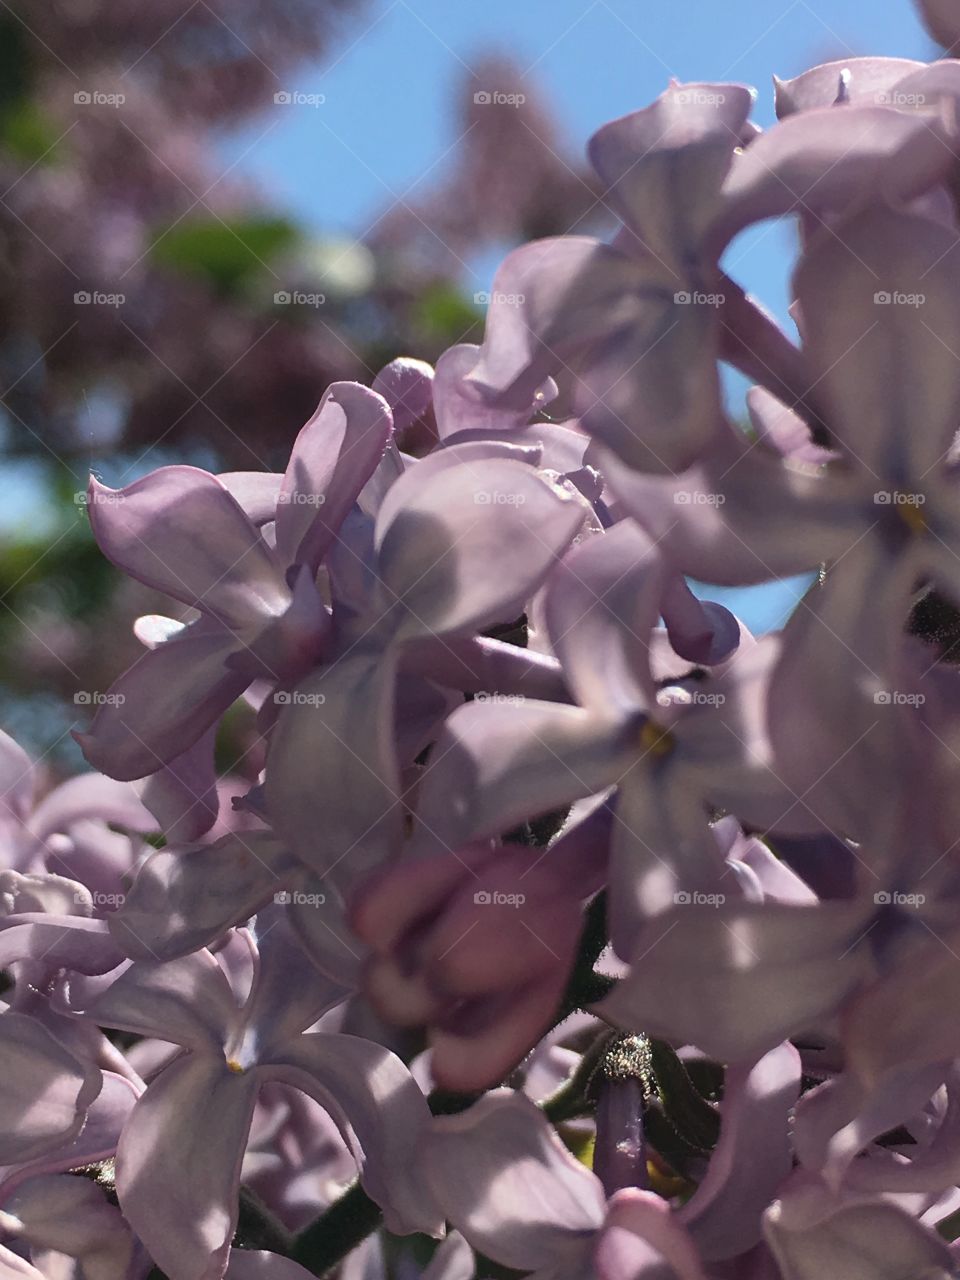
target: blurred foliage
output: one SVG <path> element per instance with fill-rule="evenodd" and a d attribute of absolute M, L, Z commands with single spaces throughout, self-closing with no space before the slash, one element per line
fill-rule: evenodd
<path fill-rule="evenodd" d="M 226 220 L 210 217 L 191 218 L 167 228 L 157 230 L 151 251 L 154 262 L 171 270 L 208 281 L 221 293 L 226 295 L 238 293 L 245 284 L 260 275 L 266 265 L 283 251 L 292 249 L 300 240 L 300 234 L 292 222 L 279 216 L 249 216 Z"/>
<path fill-rule="evenodd" d="M 154 0 L 98 0 L 92 11 L 56 0 L 44 6 L 15 0 L 0 8 L 0 289 L 0 435 L 8 481 L 0 514 L 0 725 L 62 770 L 81 764 L 67 729 L 83 718 L 74 701 L 78 690 L 104 691 L 140 652 L 130 627 L 136 615 L 178 608 L 118 573 L 95 548 L 83 500 L 89 468 L 116 487 L 165 462 L 186 461 L 215 470 L 282 468 L 294 437 L 331 381 L 348 377 L 369 382 L 386 362 L 403 353 L 433 360 L 452 343 L 480 341 L 483 314 L 464 278 L 464 263 L 530 236 L 568 231 L 596 204 L 595 193 L 525 78 L 525 110 L 474 105 L 476 84 L 520 85 L 521 72 L 502 58 L 483 60 L 457 89 L 450 124 L 464 135 L 419 202 L 386 209 L 363 242 L 309 235 L 263 194 L 221 173 L 213 139 L 256 112 L 271 111 L 278 77 L 323 52 L 365 7 L 364 0 L 324 0 L 305 9 L 301 0 Z M 257 737 L 251 710 L 241 706 L 226 721 L 217 752 L 221 768 L 259 769 Z M 284 305 L 277 293 L 323 295 L 323 305 Z M 79 297 L 97 293 L 123 299 L 114 305 L 78 304 Z M 407 446 L 427 447 L 433 425 L 426 421 Z M 118 106 L 90 103 L 91 92 L 122 97 Z"/>

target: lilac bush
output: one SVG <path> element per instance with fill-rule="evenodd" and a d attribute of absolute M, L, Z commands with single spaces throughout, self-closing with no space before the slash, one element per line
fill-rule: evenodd
<path fill-rule="evenodd" d="M 960 684 L 948 637 L 960 614 L 960 224 L 960 62 L 856 58 L 776 83 L 777 124 L 764 132 L 749 120 L 755 92 L 739 84 L 671 84 L 653 105 L 602 127 L 589 145 L 600 191 L 622 223 L 611 244 L 575 235 L 534 242 L 511 253 L 496 276 L 482 346 L 455 345 L 435 365 L 396 359 L 371 384 L 333 383 L 294 442 L 284 475 L 166 466 L 117 491 L 91 479 L 87 507 L 99 548 L 122 571 L 176 603 L 136 624 L 143 656 L 104 693 L 77 739 L 94 770 L 44 795 L 39 769 L 9 737 L 0 738 L 0 965 L 8 977 L 0 1026 L 0 1274 L 46 1280 L 293 1280 L 335 1272 L 346 1280 L 531 1276 L 544 1280 L 929 1280 L 960 1275 Z M 785 214 L 799 220 L 792 339 L 725 273 L 723 251 L 744 227 Z M 745 587 L 801 572 L 812 582 L 783 630 L 758 637 L 689 582 Z M 216 729 L 239 702 L 254 720 L 266 763 L 254 786 L 216 770 Z M 753 380 L 743 424 L 724 406 L 722 363 Z M 952 45 L 960 29 L 947 4 L 927 5 L 933 30 Z"/>

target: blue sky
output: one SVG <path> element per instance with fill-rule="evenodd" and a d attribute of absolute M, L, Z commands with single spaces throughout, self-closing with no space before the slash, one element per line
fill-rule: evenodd
<path fill-rule="evenodd" d="M 325 97 L 322 106 L 270 106 L 221 146 L 224 159 L 257 182 L 308 229 L 350 237 L 360 235 L 394 198 L 414 198 L 441 175 L 457 135 L 450 104 L 454 88 L 479 57 L 494 50 L 508 53 L 550 102 L 570 146 L 581 153 L 588 137 L 604 121 L 648 104 L 673 76 L 681 80 L 735 80 L 754 86 L 759 93 L 754 116 L 762 126 L 773 122 L 772 75 L 787 78 L 820 61 L 869 53 L 928 59 L 938 56 L 908 0 L 840 0 L 771 4 L 766 0 L 746 0 L 722 6 L 711 0 L 666 4 L 621 0 L 376 0 L 365 19 L 349 28 L 325 66 L 304 67 L 284 90 Z M 731 246 L 724 265 L 786 323 L 787 283 L 793 248 L 791 227 L 775 224 L 753 228 Z M 741 592 L 710 592 L 736 609 L 757 631 L 780 625 L 804 587 L 797 581 Z M 497 256 L 470 264 L 473 274 L 463 282 L 472 290 L 488 288 Z M 733 380 L 729 393 L 743 391 Z"/>
<path fill-rule="evenodd" d="M 296 95 L 323 95 L 322 106 L 267 104 L 239 130 L 217 140 L 224 171 L 260 186 L 266 199 L 319 237 L 359 238 L 394 199 L 415 199 L 443 174 L 457 140 L 457 123 L 450 108 L 456 86 L 483 55 L 499 51 L 509 54 L 551 105 L 572 152 L 581 153 L 590 134 L 604 121 L 650 103 L 673 76 L 681 80 L 738 80 L 758 89 L 755 117 L 762 126 L 773 122 L 771 75 L 789 77 L 819 61 L 871 53 L 929 59 L 938 55 L 908 1 L 809 0 L 744 0 L 728 6 L 705 0 L 659 5 L 646 0 L 371 0 L 364 16 L 347 23 L 324 64 L 304 66 L 276 86 Z M 776 223 L 752 228 L 730 246 L 724 265 L 787 324 L 787 280 L 793 252 L 792 228 Z M 750 593 L 710 593 L 735 607 L 756 630 L 779 625 L 801 589 L 796 583 Z M 37 492 L 27 466 L 20 477 L 19 496 L 2 518 L 8 526 L 37 516 Z M 500 252 L 492 252 L 471 263 L 464 280 L 468 292 L 488 289 Z M 743 385 L 734 377 L 727 381 L 731 396 L 742 395 Z"/>
<path fill-rule="evenodd" d="M 758 89 L 756 119 L 764 126 L 773 120 L 771 76 L 788 77 L 821 60 L 870 53 L 930 59 L 936 53 L 908 0 L 830 0 L 771 3 L 757 0 L 721 5 L 712 0 L 657 5 L 646 0 L 374 0 L 365 18 L 346 27 L 325 66 L 303 67 L 282 89 L 325 97 L 322 106 L 266 106 L 264 112 L 220 145 L 225 160 L 260 183 L 271 198 L 317 232 L 359 235 L 395 197 L 413 197 L 441 174 L 457 135 L 449 104 L 456 84 L 481 55 L 494 50 L 507 51 L 548 98 L 571 146 L 581 153 L 589 134 L 606 120 L 650 103 L 671 78 L 742 81 Z M 789 242 L 787 229 L 762 227 L 731 247 L 727 263 L 740 280 L 783 316 Z M 469 281 L 473 290 L 487 288 L 495 260 L 470 264 L 479 274 Z"/>

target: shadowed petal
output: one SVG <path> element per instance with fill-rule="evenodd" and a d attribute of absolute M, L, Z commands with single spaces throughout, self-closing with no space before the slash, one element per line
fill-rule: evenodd
<path fill-rule="evenodd" d="M 82 1063 L 37 1021 L 22 1014 L 6 1011 L 0 1019 L 0 1070 L 4 1086 L 0 1094 L 0 1164 L 12 1164 L 30 1160 L 56 1148 L 75 1136 L 83 1124 L 86 1111 L 101 1090 L 102 1074 L 90 1064 Z"/>
<path fill-rule="evenodd" d="M 605 1200 L 599 1180 L 570 1155 L 540 1111 L 525 1097 L 507 1090 L 495 1090 L 460 1115 L 438 1117 L 422 1153 L 431 1187 L 448 1219 L 477 1250 L 509 1267 L 525 1271 L 543 1269 L 549 1273 L 580 1261 L 585 1266 L 605 1213 Z"/>
<path fill-rule="evenodd" d="M 264 1078 L 281 1080 L 308 1094 L 327 1109 L 354 1153 L 366 1191 L 383 1209 L 388 1229 L 402 1234 L 419 1231 L 437 1235 L 442 1221 L 419 1176 L 419 1163 L 410 1156 L 421 1149 L 431 1119 L 425 1098 L 402 1061 L 385 1048 L 370 1041 L 347 1035 L 313 1033 L 290 1040 L 260 1070 Z"/>
<path fill-rule="evenodd" d="M 243 627 L 252 617 L 280 613 L 287 603 L 282 573 L 275 558 L 243 510 L 216 476 L 191 466 L 169 466 L 158 469 L 123 489 L 112 491 L 91 477 L 88 509 L 94 534 L 103 553 L 132 577 L 181 601 L 217 616 L 228 626 Z"/>
<path fill-rule="evenodd" d="M 256 1072 L 236 1073 L 228 1070 L 223 1056 L 190 1055 L 170 1064 L 150 1085 L 126 1124 L 118 1147 L 116 1173 L 117 1191 L 123 1213 L 161 1270 L 172 1280 L 220 1280 L 237 1221 L 240 1171 L 258 1088 Z"/>
<path fill-rule="evenodd" d="M 694 1045 L 726 1062 L 755 1058 L 831 1013 L 869 973 L 869 959 L 853 944 L 863 930 L 865 910 L 848 904 L 823 904 L 815 908 L 753 903 L 730 903 L 715 907 L 683 904 L 648 924 L 638 937 L 631 971 L 596 1008 L 598 1013 L 620 1027 Z"/>

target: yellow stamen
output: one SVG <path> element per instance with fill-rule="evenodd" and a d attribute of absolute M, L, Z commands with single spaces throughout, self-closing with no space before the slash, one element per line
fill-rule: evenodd
<path fill-rule="evenodd" d="M 670 732 L 652 720 L 647 720 L 643 725 L 640 735 L 640 746 L 647 752 L 655 757 L 662 757 L 668 755 L 673 749 L 675 745 L 675 740 Z"/>
<path fill-rule="evenodd" d="M 226 1063 L 228 1070 L 236 1074 L 242 1074 L 245 1072 L 245 1068 L 240 1063 L 234 1059 L 228 1059 Z"/>

